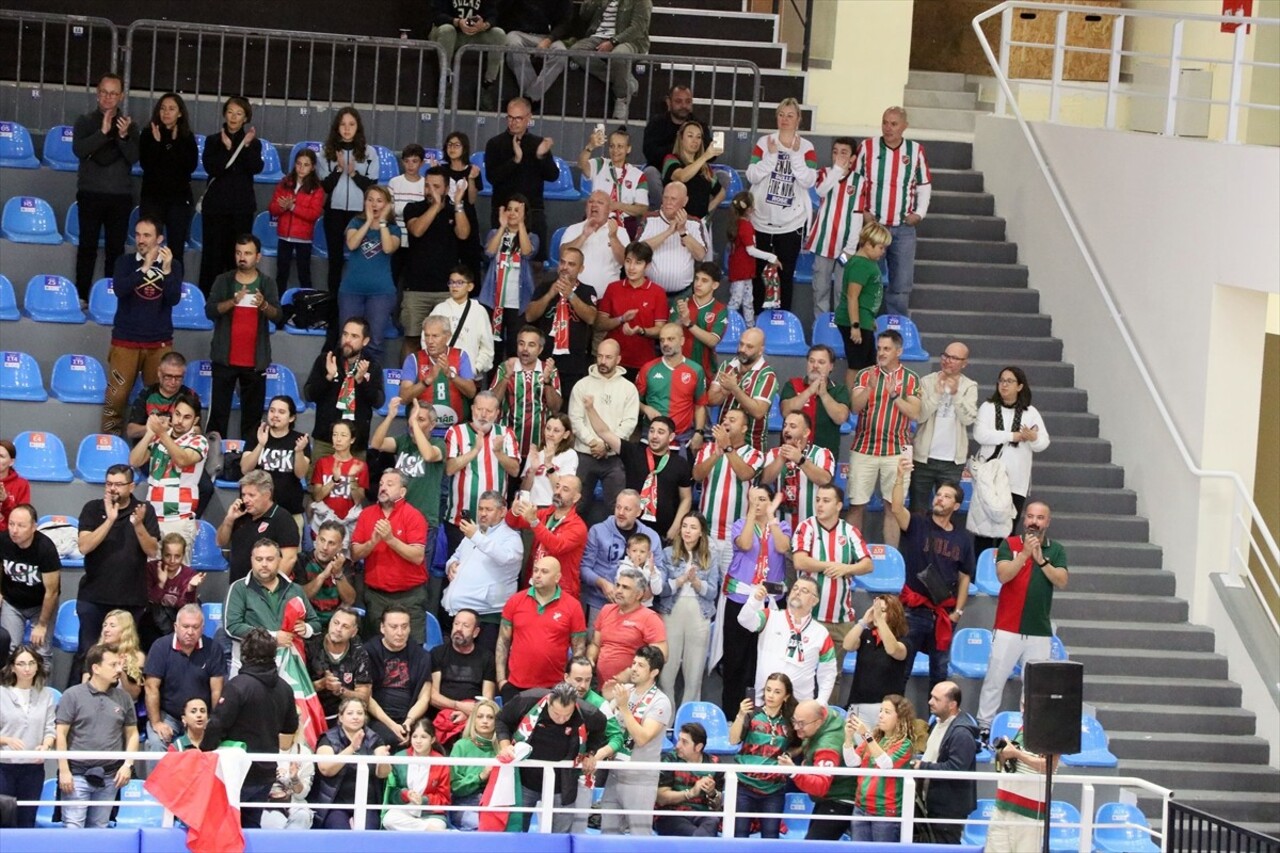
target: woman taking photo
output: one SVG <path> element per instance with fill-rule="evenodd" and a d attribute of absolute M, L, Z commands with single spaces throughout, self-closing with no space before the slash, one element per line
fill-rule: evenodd
<path fill-rule="evenodd" d="M 786 98 L 777 107 L 777 131 L 763 136 L 757 141 L 746 174 L 754 200 L 752 218 L 757 234 L 756 247 L 778 257 L 781 309 L 790 311 L 796 262 L 803 242 L 803 232 L 811 212 L 810 189 L 815 185 L 817 161 L 813 145 L 800 136 L 798 129 L 800 118 L 799 103 L 793 98 Z M 764 300 L 764 261 L 757 259 L 757 270 L 754 282 L 754 308 L 758 315 Z"/>
<path fill-rule="evenodd" d="M 395 221 L 393 199 L 386 187 L 372 186 L 364 193 L 364 211 L 350 220 L 345 233 L 345 245 L 352 253 L 338 288 L 339 328 L 353 317 L 364 317 L 370 325 L 370 343 L 363 351 L 373 365 L 381 364 L 386 329 L 394 310 L 397 294 L 391 268 L 391 255 L 400 247 L 401 231 Z"/>
<path fill-rule="evenodd" d="M 765 683 L 762 706 L 757 706 L 753 698 L 743 698 L 730 728 L 729 739 L 730 744 L 742 744 L 737 764 L 774 765 L 781 754 L 798 744 L 791 723 L 796 707 L 792 683 L 787 675 L 777 672 L 769 675 Z M 736 811 L 778 813 L 783 812 L 788 776 L 781 774 L 744 774 L 739 776 Z M 781 819 L 777 818 L 759 818 L 761 838 L 779 838 Z M 751 817 L 738 817 L 735 826 L 735 837 L 746 838 L 749 834 Z"/>
<path fill-rule="evenodd" d="M 322 149 L 317 174 L 326 196 L 323 225 L 329 251 L 327 280 L 329 293 L 338 293 L 344 268 L 343 239 L 353 218 L 365 208 L 367 190 L 377 184 L 380 166 L 376 150 L 367 144 L 361 118 L 355 107 L 348 106 L 338 110 Z M 356 257 L 353 246 L 346 244 L 353 252 L 352 259 Z"/>
<path fill-rule="evenodd" d="M 491 759 L 496 756 L 496 720 L 499 709 L 494 701 L 487 699 L 477 700 L 461 738 L 455 742 L 450 753 L 451 758 L 478 758 Z M 453 805 L 478 805 L 492 770 L 492 766 L 451 766 L 451 795 Z M 480 813 L 472 811 L 455 811 L 450 813 L 450 822 L 455 829 L 474 832 L 478 827 Z"/>
<path fill-rule="evenodd" d="M 913 705 L 901 695 L 891 693 L 881 701 L 877 726 L 873 730 L 856 715 L 849 715 L 845 726 L 844 759 L 846 767 L 874 766 L 882 770 L 907 769 L 915 751 L 916 721 Z M 853 842 L 897 843 L 900 837 L 900 824 L 895 821 L 871 821 L 858 819 L 866 817 L 900 817 L 902 801 L 902 778 L 874 774 L 857 777 L 857 791 L 850 834 Z"/>
<path fill-rule="evenodd" d="M 868 726 L 878 722 L 880 706 L 885 696 L 904 693 L 911 668 L 908 648 L 904 642 L 908 635 L 908 626 L 902 604 L 897 595 L 878 595 L 843 639 L 843 649 L 856 652 L 856 667 L 853 674 L 849 701 L 853 712 Z"/>
<path fill-rule="evenodd" d="M 1041 414 L 1031 405 L 1032 392 L 1025 373 L 1020 367 L 1008 366 L 1000 372 L 995 393 L 979 407 L 972 436 L 981 446 L 977 455 L 982 460 L 1001 459 L 1007 472 L 1014 512 L 1009 527 L 1023 511 L 1030 485 L 1033 455 L 1046 449 L 1051 442 Z M 976 535 L 975 540 L 975 555 L 1000 543 L 998 537 Z"/>
<path fill-rule="evenodd" d="M 55 741 L 55 698 L 52 690 L 46 686 L 47 673 L 43 662 L 35 647 L 29 644 L 20 644 L 14 649 L 0 675 L 0 757 L 6 751 L 46 751 L 53 748 Z M 44 779 L 44 763 L 41 759 L 17 761 L 0 758 L 0 795 L 11 796 L 19 800 L 40 800 Z M 34 828 L 37 806 L 19 806 L 17 810 L 17 828 Z"/>
<path fill-rule="evenodd" d="M 183 259 L 193 211 L 190 178 L 199 163 L 200 154 L 195 136 L 190 128 L 185 103 L 180 95 L 170 92 L 161 96 L 154 107 L 149 126 L 140 133 L 139 157 L 143 175 L 140 196 L 140 216 L 152 218 L 164 224 L 165 244 L 171 248 L 179 262 Z"/>
<path fill-rule="evenodd" d="M 202 214 L 203 243 L 199 286 L 202 292 L 208 297 L 214 279 L 222 273 L 235 268 L 234 252 L 235 242 L 240 235 L 251 232 L 256 211 L 256 198 L 252 179 L 263 170 L 262 145 L 250 123 L 253 111 L 247 98 L 233 96 L 226 100 L 223 110 L 224 123 L 219 133 L 206 138 L 202 155 L 203 165 L 209 177 L 205 192 L 199 206 Z"/>
<path fill-rule="evenodd" d="M 448 829 L 448 822 L 444 813 L 429 810 L 434 806 L 446 806 L 451 804 L 450 768 L 441 764 L 407 763 L 393 763 L 383 802 L 388 805 L 415 805 L 418 809 L 402 809 L 384 810 L 382 814 L 383 829 L 397 831 L 444 831 Z M 433 725 L 427 716 L 414 722 L 410 737 L 410 746 L 396 757 L 443 757 L 436 744 Z"/>
<path fill-rule="evenodd" d="M 722 559 L 710 549 L 707 521 L 698 513 L 688 513 L 681 519 L 678 538 L 667 548 L 667 594 L 658 599 L 657 607 L 665 624 L 669 651 L 667 664 L 660 673 L 661 689 L 677 707 L 691 701 L 700 701 L 707 651 L 725 569 Z M 676 675 L 682 671 L 684 676 L 684 686 L 680 701 L 676 702 Z"/>
<path fill-rule="evenodd" d="M 570 419 L 566 413 L 549 415 L 543 427 L 543 447 L 532 447 L 527 455 L 521 488 L 530 492 L 530 501 L 540 509 L 551 505 L 554 489 L 559 477 L 576 475 L 578 463 L 577 453 L 573 450 L 574 440 Z"/>
<path fill-rule="evenodd" d="M 349 808 L 323 808 L 330 805 L 351 805 L 355 802 L 356 764 L 324 761 L 327 755 L 367 755 L 390 756 L 390 749 L 367 724 L 367 707 L 363 699 L 352 696 L 341 701 L 338 713 L 338 725 L 328 730 L 320 739 L 316 747 L 317 769 L 309 801 L 322 807 L 316 809 L 317 829 L 353 829 L 354 811 Z M 370 770 L 366 801 L 372 807 L 381 801 L 381 781 L 390 774 L 390 764 L 378 763 Z M 365 829 L 377 829 L 379 821 L 378 809 L 371 807 L 367 812 Z"/>
<path fill-rule="evenodd" d="M 663 185 L 676 181 L 684 182 L 688 192 L 688 200 L 685 209 L 689 216 L 704 219 L 724 200 L 727 190 L 710 167 L 710 161 L 724 153 L 721 149 L 708 145 L 708 140 L 703 139 L 703 127 L 699 121 L 686 121 L 678 130 L 672 153 L 663 159 Z"/>

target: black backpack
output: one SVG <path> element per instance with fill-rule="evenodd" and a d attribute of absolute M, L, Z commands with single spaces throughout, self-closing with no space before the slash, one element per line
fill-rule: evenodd
<path fill-rule="evenodd" d="M 284 307 L 284 321 L 300 329 L 327 329 L 331 321 L 336 319 L 337 302 L 334 296 L 326 291 L 304 290 L 294 295 L 292 304 Z"/>

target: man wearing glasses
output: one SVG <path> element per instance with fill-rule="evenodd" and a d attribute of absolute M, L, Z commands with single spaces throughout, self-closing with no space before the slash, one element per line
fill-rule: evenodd
<path fill-rule="evenodd" d="M 775 672 L 785 673 L 792 681 L 795 697 L 800 701 L 831 696 L 838 674 L 835 648 L 827 629 L 812 616 L 820 594 L 817 583 L 812 577 L 797 577 L 787 596 L 786 609 L 780 610 L 775 607 L 765 584 L 758 584 L 738 615 L 739 625 L 759 635 L 755 685 L 755 702 L 763 703 L 763 687 L 768 675 Z"/>
<path fill-rule="evenodd" d="M 929 506 L 935 489 L 941 481 L 960 481 L 969 449 L 969 428 L 977 418 L 977 383 L 962 373 L 968 364 L 969 348 L 958 340 L 947 344 L 941 357 L 941 369 L 920 379 L 920 408 L 914 440 L 913 466 L 910 488 L 910 505 L 918 511 Z"/>
<path fill-rule="evenodd" d="M 484 159 L 486 177 L 493 189 L 490 227 L 496 229 L 500 227 L 499 214 L 511 196 L 519 194 L 527 200 L 525 221 L 528 231 L 537 235 L 538 245 L 534 268 L 535 276 L 540 270 L 541 261 L 546 258 L 547 224 L 544 196 L 544 182 L 558 180 L 559 168 L 551 152 L 555 140 L 527 132 L 533 116 L 531 102 L 523 97 L 515 97 L 508 103 L 506 113 L 506 130 L 487 141 Z"/>
<path fill-rule="evenodd" d="M 814 800 L 814 806 L 806 840 L 839 840 L 848 828 L 852 815 L 858 777 L 815 772 L 790 776 L 796 786 Z M 795 735 L 801 739 L 799 766 L 835 768 L 844 766 L 843 753 L 845 737 L 845 720 L 821 701 L 811 700 L 798 703 L 791 722 Z M 785 751 L 778 757 L 778 765 L 785 767 L 798 766 L 791 753 Z M 821 819 L 830 816 L 839 818 L 832 820 Z"/>

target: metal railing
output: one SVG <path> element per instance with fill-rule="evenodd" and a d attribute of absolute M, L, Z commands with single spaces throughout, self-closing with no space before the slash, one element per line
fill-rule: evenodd
<path fill-rule="evenodd" d="M 1134 339 L 1127 322 L 1083 234 L 1040 145 L 1023 114 L 1008 78 L 1007 44 L 1003 42 L 998 60 L 982 29 L 982 22 L 997 14 L 1009 20 L 1014 9 L 1030 8 L 1060 13 L 1060 22 L 1070 13 L 1171 17 L 1167 13 L 1049 3 L 1005 2 L 975 17 L 972 25 L 1001 89 L 1000 107 L 1011 108 L 1031 152 L 1127 350 L 1188 472 L 1201 479 L 1226 479 L 1234 488 L 1233 533 L 1227 538 L 1223 562 L 1229 573 L 1254 591 L 1279 640 L 1280 624 L 1267 596 L 1280 596 L 1280 548 L 1241 476 L 1235 471 L 1202 468 L 1192 455 L 1167 406 Z M 1230 23 L 1280 25 L 1279 20 L 1203 15 L 1174 17 Z M 1054 76 L 1061 78 L 1061 40 L 1055 48 Z M 1111 62 L 1112 76 L 1119 73 L 1119 44 L 1117 40 Z M 1261 569 L 1256 572 L 1249 566 L 1250 554 L 1259 561 Z M 1241 107 L 1234 84 L 1231 104 Z M 1176 107 L 1170 94 L 1170 122 Z M 1243 31 L 1243 25 L 1236 31 L 1237 45 Z M 1239 68 L 1231 76 L 1238 82 Z M 1066 32 L 1060 23 L 1059 34 Z"/>
<path fill-rule="evenodd" d="M 120 45 L 115 25 L 106 18 L 62 15 L 26 11 L 0 10 L 0 85 L 4 90 L 0 103 L 13 99 L 0 114 L 31 129 L 43 131 L 54 125 L 68 122 L 88 108 L 98 81 L 103 73 L 117 69 Z"/>
<path fill-rule="evenodd" d="M 802 12 L 796 0 L 788 0 L 793 11 L 803 30 L 802 41 L 802 47 L 801 70 L 806 72 L 809 70 L 814 12 L 814 0 L 805 0 L 805 8 Z M 783 12 L 781 0 L 773 0 L 772 13 L 779 16 L 779 26 L 781 26 Z"/>
<path fill-rule="evenodd" d="M 235 94 L 248 98 L 255 108 L 253 123 L 260 137 L 288 141 L 326 137 L 333 110 L 350 103 L 360 109 L 367 138 L 398 146 L 408 141 L 442 144 L 444 132 L 442 119 L 447 64 L 443 50 L 434 42 L 394 38 L 380 38 L 139 19 L 128 27 L 125 45 L 125 80 L 131 94 L 149 93 L 153 99 L 168 90 L 184 93 L 194 130 L 219 126 L 224 98 Z"/>
<path fill-rule="evenodd" d="M 1186 804 L 1174 800 L 1169 802 L 1164 849 L 1168 851 L 1214 851 L 1218 853 L 1280 853 L 1280 840 L 1230 823 Z"/>
<path fill-rule="evenodd" d="M 972 26 L 1001 84 L 996 99 L 995 114 L 1006 115 L 1009 102 L 1018 100 L 1009 85 L 1011 49 L 1052 52 L 1049 86 L 1049 121 L 1060 122 L 1063 93 L 1078 92 L 1099 93 L 1099 84 L 1064 80 L 1064 70 L 1068 56 L 1094 56 L 1107 58 L 1103 127 L 1116 130 L 1119 100 L 1163 99 L 1164 117 L 1161 133 L 1169 137 L 1177 132 L 1180 107 L 1197 106 L 1207 110 L 1216 106 L 1227 109 L 1225 142 L 1238 143 L 1241 110 L 1280 111 L 1280 104 L 1244 101 L 1242 87 L 1245 69 L 1280 69 L 1280 62 L 1245 58 L 1249 27 L 1278 27 L 1280 19 L 1185 13 L 1165 11 L 1034 2 L 1005 2 L 976 16 Z M 1225 61 L 1222 57 L 1206 57 L 1185 53 L 1183 45 L 1187 26 L 1220 28 L 1224 25 L 1234 26 L 1230 82 L 1226 98 L 1202 97 L 1180 93 L 1180 75 L 1188 64 L 1219 65 Z M 1135 20 L 1165 21 L 1171 23 L 1168 50 L 1161 53 L 1123 48 L 1127 22 Z M 1167 68 L 1167 92 L 1145 91 L 1131 84 L 1121 84 L 1122 64 L 1125 59 L 1145 59 Z M 1068 22 L 1086 17 L 1096 23 L 1111 20 L 1111 41 L 1108 47 L 1069 45 Z M 1054 15 L 1053 42 L 1014 41 L 1015 14 L 1031 16 L 1042 12 Z M 980 24 L 998 14 L 1001 22 L 998 58 L 993 52 Z"/>

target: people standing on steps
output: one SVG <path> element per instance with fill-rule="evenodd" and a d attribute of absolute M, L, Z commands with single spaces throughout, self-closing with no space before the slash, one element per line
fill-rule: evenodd
<path fill-rule="evenodd" d="M 191 220 L 194 212 L 190 180 L 199 162 L 200 153 L 195 136 L 190 127 L 185 100 L 176 92 L 167 92 L 157 100 L 148 126 L 142 129 L 139 139 L 139 159 L 143 174 L 140 196 L 140 214 L 162 222 L 166 242 L 180 260 L 184 260 Z"/>
<path fill-rule="evenodd" d="M 496 229 L 501 225 L 501 212 L 508 199 L 519 193 L 526 201 L 525 220 L 529 234 L 538 236 L 535 256 L 529 259 L 539 272 L 546 253 L 548 230 L 544 194 L 544 183 L 559 179 L 559 167 L 552 153 L 554 139 L 530 133 L 529 128 L 533 115 L 532 103 L 527 97 L 511 98 L 506 107 L 506 129 L 486 142 L 484 158 L 485 174 L 492 188 L 490 227 Z"/>
<path fill-rule="evenodd" d="M 257 206 L 253 177 L 263 171 L 262 144 L 252 124 L 252 107 L 246 98 L 231 95 L 224 103 L 222 128 L 219 133 L 207 135 L 202 153 L 202 161 L 208 178 L 204 195 L 196 206 L 201 211 L 203 236 L 199 287 L 207 297 L 217 276 L 235 267 L 234 247 L 241 234 L 251 233 Z"/>
<path fill-rule="evenodd" d="M 365 209 L 365 191 L 378 182 L 380 166 L 376 150 L 367 143 L 361 117 L 355 107 L 347 106 L 337 110 L 321 152 L 316 173 L 326 194 L 323 226 L 329 253 L 326 289 L 332 294 L 338 294 L 345 262 L 342 246 L 346 245 L 345 237 L 350 221 Z"/>

